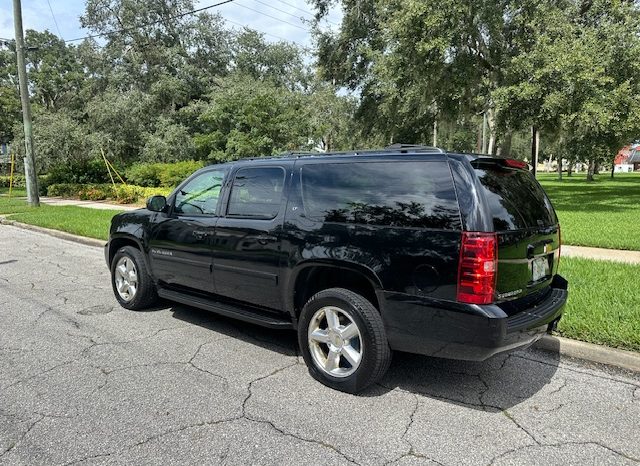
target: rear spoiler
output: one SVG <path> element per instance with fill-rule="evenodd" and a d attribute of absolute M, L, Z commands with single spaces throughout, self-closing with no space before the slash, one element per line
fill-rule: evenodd
<path fill-rule="evenodd" d="M 472 166 L 477 167 L 484 165 L 498 165 L 503 167 L 519 169 L 528 171 L 531 170 L 531 166 L 527 162 L 511 158 L 494 157 L 490 156 L 483 157 L 479 157 L 471 161 Z"/>

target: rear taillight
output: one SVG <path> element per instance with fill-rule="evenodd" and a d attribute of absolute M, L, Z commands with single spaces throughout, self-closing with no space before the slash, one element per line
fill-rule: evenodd
<path fill-rule="evenodd" d="M 457 298 L 458 302 L 474 304 L 488 304 L 494 301 L 496 287 L 497 267 L 497 233 L 469 232 L 463 232 L 460 253 Z"/>

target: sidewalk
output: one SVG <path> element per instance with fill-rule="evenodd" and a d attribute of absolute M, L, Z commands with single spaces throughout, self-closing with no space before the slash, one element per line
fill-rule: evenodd
<path fill-rule="evenodd" d="M 562 245 L 561 257 L 572 257 L 585 258 L 599 260 L 607 260 L 617 262 L 621 262 L 633 264 L 640 264 L 640 251 L 619 250 L 599 248 L 564 245 Z"/>
<path fill-rule="evenodd" d="M 95 209 L 116 210 L 126 210 L 126 211 L 138 209 L 141 206 L 118 204 L 113 204 L 106 201 L 90 201 L 84 200 L 66 199 L 58 197 L 40 197 L 40 202 L 47 205 L 64 206 L 77 206 Z"/>

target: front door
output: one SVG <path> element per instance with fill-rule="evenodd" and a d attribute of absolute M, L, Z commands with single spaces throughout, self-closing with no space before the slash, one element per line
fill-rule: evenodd
<path fill-rule="evenodd" d="M 212 265 L 212 244 L 217 218 L 218 201 L 226 171 L 222 169 L 211 169 L 195 175 L 177 191 L 168 215 L 158 214 L 156 224 L 152 230 L 149 246 L 150 263 L 154 276 L 164 284 L 206 292 L 214 292 Z"/>
<path fill-rule="evenodd" d="M 278 292 L 279 274 L 282 251 L 280 244 L 280 234 L 283 222 L 285 197 L 283 194 L 286 170 L 280 166 L 243 167 L 237 170 L 233 178 L 226 214 L 218 219 L 213 247 L 214 276 L 217 294 L 271 308 L 279 308 L 281 299 Z"/>

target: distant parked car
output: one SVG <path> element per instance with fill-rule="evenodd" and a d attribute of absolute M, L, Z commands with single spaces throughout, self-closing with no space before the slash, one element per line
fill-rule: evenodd
<path fill-rule="evenodd" d="M 134 310 L 149 307 L 160 297 L 268 327 L 297 330 L 300 347 L 312 377 L 333 388 L 354 393 L 381 379 L 390 364 L 392 349 L 453 359 L 484 360 L 494 354 L 528 346 L 558 323 L 567 298 L 567 282 L 557 273 L 560 254 L 560 226 L 550 201 L 525 164 L 512 159 L 450 153 L 434 148 L 398 146 L 383 150 L 261 158 L 209 166 L 194 173 L 167 198 L 158 195 L 149 199 L 146 208 L 114 216 L 105 252 L 115 296 L 123 307 Z"/>

